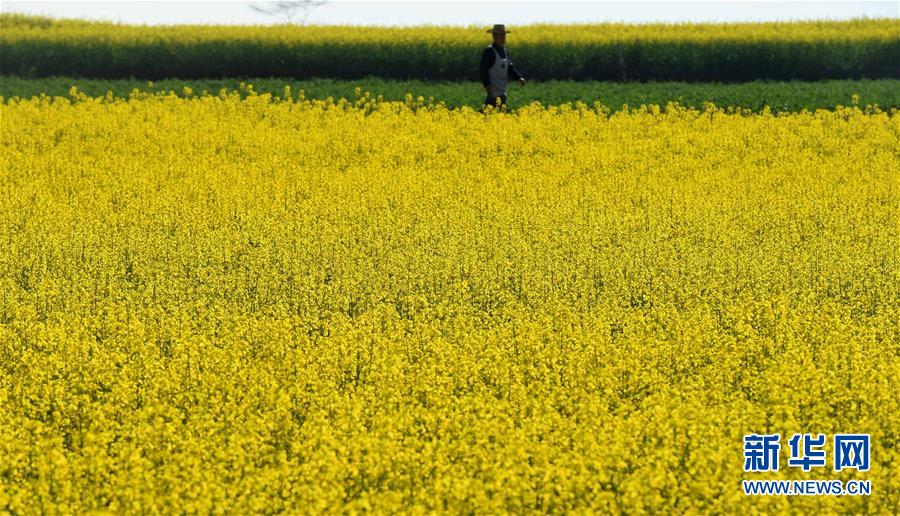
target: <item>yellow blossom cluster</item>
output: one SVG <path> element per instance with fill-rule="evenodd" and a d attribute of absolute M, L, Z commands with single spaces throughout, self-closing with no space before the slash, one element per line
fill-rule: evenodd
<path fill-rule="evenodd" d="M 900 363 L 898 244 L 900 118 L 895 111 L 852 107 L 786 114 L 649 106 L 613 112 L 597 105 L 527 106 L 513 113 L 484 114 L 425 102 L 321 101 L 223 93 L 219 95 L 5 99 L 0 108 L 0 512 L 55 514 L 104 510 L 116 513 L 388 512 L 537 513 L 549 512 L 678 513 L 824 512 L 897 513 L 900 508 Z M 870 433 L 871 471 L 743 473 L 745 433 Z M 872 496 L 747 497 L 739 484 L 744 478 L 871 479 Z"/>

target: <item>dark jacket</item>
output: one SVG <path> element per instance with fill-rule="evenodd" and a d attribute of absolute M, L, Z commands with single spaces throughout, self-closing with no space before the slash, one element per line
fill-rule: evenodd
<path fill-rule="evenodd" d="M 483 51 L 479 68 L 479 73 L 484 86 L 488 86 L 490 83 L 488 71 L 494 64 L 496 59 L 496 53 L 489 47 Z M 513 80 L 518 80 L 523 77 L 515 68 L 512 62 L 509 60 L 508 73 L 508 77 Z M 495 48 L 500 55 L 504 58 L 509 59 L 509 52 L 504 48 L 492 44 L 491 47 Z"/>

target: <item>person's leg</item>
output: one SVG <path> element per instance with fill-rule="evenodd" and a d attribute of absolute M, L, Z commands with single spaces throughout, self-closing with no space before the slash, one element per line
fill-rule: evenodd
<path fill-rule="evenodd" d="M 501 95 L 503 96 L 500 96 L 501 105 L 501 109 L 506 110 L 507 108 L 507 96 L 505 95 Z"/>
<path fill-rule="evenodd" d="M 497 101 L 498 97 L 492 96 L 490 94 L 486 97 L 485 102 L 485 107 L 489 106 L 493 106 L 496 110 L 498 108 L 497 103 Z"/>

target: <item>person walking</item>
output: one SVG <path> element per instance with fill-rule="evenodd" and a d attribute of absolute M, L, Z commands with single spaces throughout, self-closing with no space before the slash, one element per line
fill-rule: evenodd
<path fill-rule="evenodd" d="M 504 24 L 495 24 L 492 29 L 485 31 L 492 34 L 494 42 L 483 51 L 479 69 L 481 80 L 487 94 L 485 102 L 485 107 L 489 105 L 497 107 L 498 98 L 501 110 L 507 107 L 507 83 L 510 78 L 518 81 L 524 86 L 526 82 L 525 78 L 515 69 L 505 45 L 506 34 L 512 31 L 506 31 Z"/>

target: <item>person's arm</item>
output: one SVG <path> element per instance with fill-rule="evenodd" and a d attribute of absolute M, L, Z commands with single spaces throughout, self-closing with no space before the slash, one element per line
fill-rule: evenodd
<path fill-rule="evenodd" d="M 486 48 L 482 55 L 479 70 L 481 80 L 484 87 L 488 87 L 490 85 L 490 81 L 488 71 L 493 65 L 495 60 L 494 52 L 490 48 Z"/>

